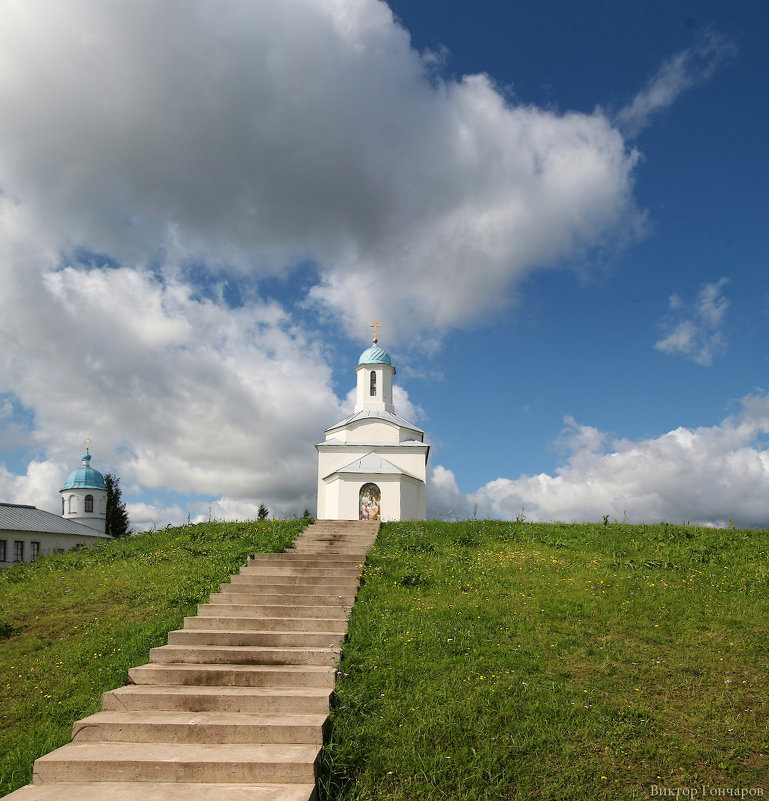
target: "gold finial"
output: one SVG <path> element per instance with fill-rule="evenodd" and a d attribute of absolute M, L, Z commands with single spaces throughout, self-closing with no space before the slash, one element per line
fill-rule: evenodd
<path fill-rule="evenodd" d="M 87 438 L 85 442 L 86 444 L 86 451 L 88 454 L 90 445 L 91 440 L 90 438 Z"/>
<path fill-rule="evenodd" d="M 378 333 L 377 329 L 382 326 L 375 320 L 374 324 L 371 324 L 370 327 L 374 328 L 373 343 L 377 344 L 378 340 Z"/>

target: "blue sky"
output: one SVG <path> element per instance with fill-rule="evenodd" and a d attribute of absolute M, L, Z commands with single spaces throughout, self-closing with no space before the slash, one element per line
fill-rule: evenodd
<path fill-rule="evenodd" d="M 33 0 L 21 7 L 0 6 L 0 359 L 0 498 L 58 510 L 58 489 L 90 437 L 95 468 L 118 473 L 136 528 L 213 516 L 248 518 L 263 501 L 277 514 L 298 514 L 315 505 L 315 441 L 348 410 L 357 356 L 367 345 L 374 318 L 398 369 L 398 411 L 424 428 L 431 444 L 428 513 L 572 520 L 619 518 L 765 526 L 769 517 L 769 421 L 766 155 L 769 6 L 752 2 L 538 3 L 291 0 L 220 4 Z"/>

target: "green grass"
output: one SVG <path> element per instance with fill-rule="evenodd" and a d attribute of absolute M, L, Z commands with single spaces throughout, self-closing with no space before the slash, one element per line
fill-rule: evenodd
<path fill-rule="evenodd" d="M 127 668 L 148 662 L 148 649 L 165 643 L 168 631 L 181 627 L 183 617 L 194 613 L 196 604 L 203 600 L 257 551 L 282 551 L 311 520 L 247 523 L 207 523 L 157 531 L 0 570 L 0 797 L 31 781 L 33 759 L 69 741 L 73 722 L 100 709 L 102 692 L 127 683 Z"/>
<path fill-rule="evenodd" d="M 766 644 L 769 615 L 769 531 L 712 530 L 689 526 L 571 525 L 472 521 L 464 523 L 405 523 L 384 525 L 367 564 L 344 651 L 321 780 L 322 798 L 338 800 L 646 798 L 657 787 L 763 788 L 769 796 L 769 657 Z"/>
<path fill-rule="evenodd" d="M 769 797 L 769 649 L 769 532 L 701 529 L 694 526 L 569 525 L 469 520 L 464 523 L 386 523 L 369 558 L 344 649 L 329 738 L 322 757 L 321 794 L 326 801 L 645 798 L 657 787 L 763 788 Z M 253 551 L 282 551 L 307 521 L 187 525 L 7 569 L 0 576 L 0 795 L 29 781 L 33 759 L 68 741 L 72 722 L 99 709 L 102 691 L 126 683 L 128 667 L 146 662 L 149 651 Z"/>

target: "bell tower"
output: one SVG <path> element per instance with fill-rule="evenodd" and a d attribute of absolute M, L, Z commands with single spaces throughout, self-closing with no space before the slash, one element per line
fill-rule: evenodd
<path fill-rule="evenodd" d="M 357 387 L 355 413 L 367 410 L 383 411 L 394 413 L 393 396 L 393 377 L 396 372 L 389 355 L 385 350 L 378 346 L 377 328 L 380 324 L 376 322 L 371 326 L 375 329 L 372 346 L 362 353 L 355 369 L 357 377 Z"/>
<path fill-rule="evenodd" d="M 96 530 L 101 534 L 105 534 L 106 524 L 106 508 L 107 492 L 105 482 L 102 474 L 90 466 L 89 442 L 87 441 L 86 453 L 82 456 L 82 466 L 69 474 L 63 487 L 60 491 L 62 498 L 62 516 Z"/>

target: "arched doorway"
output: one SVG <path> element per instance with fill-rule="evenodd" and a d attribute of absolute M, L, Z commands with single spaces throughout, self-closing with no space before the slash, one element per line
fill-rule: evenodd
<path fill-rule="evenodd" d="M 379 520 L 381 511 L 380 500 L 381 502 L 381 494 L 380 489 L 375 483 L 366 483 L 361 488 L 359 495 L 359 519 L 364 520 Z"/>

